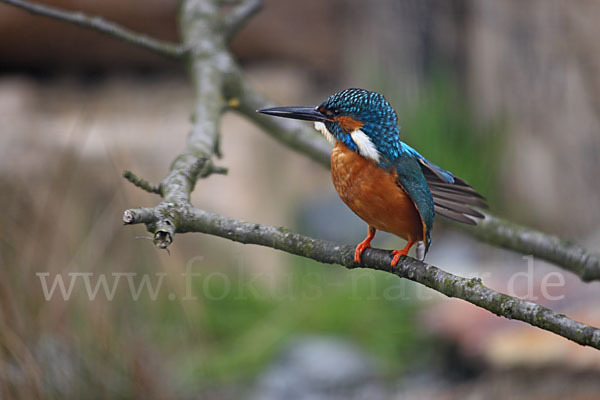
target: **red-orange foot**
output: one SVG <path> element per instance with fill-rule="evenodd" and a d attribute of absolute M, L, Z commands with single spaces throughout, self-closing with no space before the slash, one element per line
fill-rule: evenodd
<path fill-rule="evenodd" d="M 415 242 L 411 241 L 409 241 L 405 247 L 401 250 L 394 250 L 392 253 L 394 257 L 393 258 L 391 264 L 391 266 L 396 266 L 402 256 L 407 256 L 410 249 Z"/>
<path fill-rule="evenodd" d="M 376 229 L 370 226 L 368 228 L 368 234 L 366 238 L 360 243 L 356 246 L 354 257 L 354 261 L 358 263 L 361 263 L 361 256 L 365 249 L 369 248 L 371 247 L 370 243 L 374 237 L 376 232 Z"/>

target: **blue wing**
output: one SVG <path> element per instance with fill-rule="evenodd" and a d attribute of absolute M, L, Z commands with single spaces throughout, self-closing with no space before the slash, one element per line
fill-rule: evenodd
<path fill-rule="evenodd" d="M 434 215 L 434 204 L 431 192 L 424 174 L 417 159 L 409 153 L 401 153 L 399 157 L 392 163 L 397 173 L 398 184 L 408 195 L 412 200 L 416 207 L 422 219 L 425 229 L 424 230 L 426 252 L 429 247 L 431 239 L 430 238 L 433 225 Z"/>
<path fill-rule="evenodd" d="M 414 149 L 405 143 L 401 142 L 401 147 L 403 151 L 408 153 L 418 159 L 420 163 L 428 168 L 432 172 L 441 180 L 446 183 L 455 183 L 455 176 L 451 172 L 447 171 L 436 165 L 432 163 L 424 157 Z"/>
<path fill-rule="evenodd" d="M 433 198 L 434 208 L 435 213 L 456 221 L 468 224 L 475 225 L 477 221 L 472 218 L 484 218 L 484 215 L 470 207 L 487 208 L 486 199 L 478 193 L 469 185 L 463 180 L 455 176 L 451 173 L 432 163 L 426 159 L 414 149 L 401 141 L 401 148 L 404 153 L 409 155 L 418 161 Z"/>

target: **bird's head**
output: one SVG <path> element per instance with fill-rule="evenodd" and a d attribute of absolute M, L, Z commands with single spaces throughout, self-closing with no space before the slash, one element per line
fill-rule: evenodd
<path fill-rule="evenodd" d="M 381 94 L 362 89 L 352 88 L 335 93 L 318 106 L 314 107 L 277 107 L 258 110 L 258 112 L 275 116 L 305 120 L 314 121 L 316 129 L 320 131 L 331 143 L 341 142 L 364 157 L 379 163 L 384 164 L 397 158 L 401 150 L 399 138 L 399 131 L 396 114 L 386 99 Z"/>

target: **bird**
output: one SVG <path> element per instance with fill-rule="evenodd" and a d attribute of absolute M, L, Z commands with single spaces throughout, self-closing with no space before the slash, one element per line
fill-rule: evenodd
<path fill-rule="evenodd" d="M 312 121 L 316 130 L 322 133 L 333 146 L 330 157 L 332 182 L 339 196 L 346 205 L 368 225 L 366 238 L 355 247 L 354 261 L 360 264 L 363 252 L 370 247 L 377 230 L 388 232 L 405 239 L 407 243 L 403 249 L 393 251 L 391 265 L 395 267 L 402 256 L 406 256 L 413 245 L 417 243 L 417 258 L 423 260 L 431 244 L 431 232 L 436 214 L 465 224 L 474 225 L 486 216 L 473 207 L 487 208 L 487 200 L 465 181 L 428 160 L 418 152 L 400 139 L 400 129 L 396 112 L 381 93 L 358 88 L 349 88 L 333 94 L 316 107 L 297 106 L 264 108 L 256 111 L 272 116 Z"/>

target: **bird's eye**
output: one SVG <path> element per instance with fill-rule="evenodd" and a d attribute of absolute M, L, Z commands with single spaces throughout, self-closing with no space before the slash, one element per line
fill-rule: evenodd
<path fill-rule="evenodd" d="M 337 108 L 333 108 L 331 109 L 327 109 L 323 112 L 327 118 L 333 119 L 333 118 L 338 116 L 341 114 L 341 110 Z"/>

